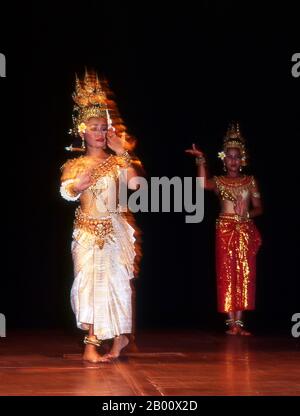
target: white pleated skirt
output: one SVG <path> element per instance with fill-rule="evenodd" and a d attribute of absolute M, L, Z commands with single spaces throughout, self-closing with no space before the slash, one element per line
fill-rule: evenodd
<path fill-rule="evenodd" d="M 71 290 L 71 305 L 76 318 L 77 327 L 83 330 L 88 330 L 90 324 L 94 325 L 94 334 L 101 340 L 110 339 L 121 334 L 130 334 L 132 330 L 132 293 L 130 281 L 133 277 L 135 252 L 134 245 L 134 230 L 120 214 L 111 214 L 114 230 L 113 241 L 107 240 L 102 249 L 95 243 L 95 237 L 86 231 L 74 229 L 71 249 L 74 267 L 74 280 Z"/>

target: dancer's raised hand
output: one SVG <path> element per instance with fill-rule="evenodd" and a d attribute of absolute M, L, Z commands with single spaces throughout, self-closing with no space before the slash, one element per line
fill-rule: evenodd
<path fill-rule="evenodd" d="M 197 157 L 199 158 L 204 156 L 204 153 L 199 149 L 197 149 L 195 144 L 193 142 L 191 149 L 186 149 L 185 152 L 192 155 L 192 156 Z"/>

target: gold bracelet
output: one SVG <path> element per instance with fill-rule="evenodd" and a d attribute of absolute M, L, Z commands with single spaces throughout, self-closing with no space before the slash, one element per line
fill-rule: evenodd
<path fill-rule="evenodd" d="M 206 162 L 205 158 L 202 156 L 200 157 L 196 157 L 195 162 L 197 166 L 202 165 L 204 165 Z"/>
<path fill-rule="evenodd" d="M 75 192 L 73 188 L 73 184 L 75 180 L 76 179 L 69 179 L 62 182 L 60 188 L 60 193 L 63 198 L 69 201 L 75 201 L 80 197 L 81 193 L 82 192 Z"/>
<path fill-rule="evenodd" d="M 121 158 L 125 163 L 126 167 L 130 165 L 132 159 L 128 151 L 126 149 L 122 154 L 117 157 Z"/>
<path fill-rule="evenodd" d="M 69 193 L 71 197 L 77 197 L 80 192 L 76 192 L 74 189 L 74 185 L 75 184 L 71 183 L 70 184 L 66 186 L 66 189 L 68 193 Z"/>

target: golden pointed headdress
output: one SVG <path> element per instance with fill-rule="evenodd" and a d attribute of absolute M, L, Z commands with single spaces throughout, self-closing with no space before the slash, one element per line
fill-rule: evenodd
<path fill-rule="evenodd" d="M 78 128 L 81 123 L 92 117 L 100 117 L 107 118 L 107 113 L 108 107 L 106 94 L 101 85 L 99 78 L 95 71 L 86 71 L 83 80 L 80 80 L 76 74 L 75 90 L 72 96 L 75 103 L 72 116 L 73 122 L 73 129 L 71 129 L 70 133 L 78 137 Z"/>
<path fill-rule="evenodd" d="M 245 166 L 247 165 L 247 154 L 245 144 L 245 140 L 240 131 L 240 129 L 239 122 L 232 121 L 229 125 L 226 133 L 223 140 L 223 152 L 219 152 L 219 157 L 223 158 L 223 153 L 226 153 L 227 148 L 239 148 L 241 152 L 242 156 L 242 165 Z"/>
<path fill-rule="evenodd" d="M 77 138 L 82 130 L 80 125 L 92 117 L 99 117 L 107 119 L 108 128 L 112 128 L 120 135 L 124 135 L 126 142 L 127 149 L 132 149 L 135 145 L 135 139 L 131 136 L 127 134 L 125 126 L 113 97 L 113 93 L 111 91 L 106 80 L 101 78 L 101 82 L 95 70 L 85 70 L 84 78 L 81 81 L 76 74 L 75 83 L 75 90 L 72 95 L 74 103 L 72 118 L 73 122 L 73 127 L 69 131 L 69 133 Z M 78 148 L 71 146 L 64 148 L 69 151 L 85 151 L 85 147 Z"/>

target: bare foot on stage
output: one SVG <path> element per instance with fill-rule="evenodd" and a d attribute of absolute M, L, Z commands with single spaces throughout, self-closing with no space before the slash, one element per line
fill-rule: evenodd
<path fill-rule="evenodd" d="M 243 336 L 251 336 L 252 334 L 244 328 L 244 322 L 241 320 L 239 319 L 235 321 L 235 323 L 238 329 L 238 333 Z"/>
<path fill-rule="evenodd" d="M 239 333 L 239 329 L 234 325 L 229 327 L 231 328 L 227 330 L 226 333 L 226 334 L 231 335 L 237 335 Z"/>
<path fill-rule="evenodd" d="M 121 351 L 129 344 L 129 340 L 127 336 L 125 335 L 119 335 L 121 336 L 116 336 L 114 339 L 113 345 L 109 353 L 106 354 L 102 357 L 105 359 L 114 360 L 112 359 L 117 359 L 120 355 Z"/>
<path fill-rule="evenodd" d="M 252 333 L 240 327 L 239 326 L 239 330 L 238 331 L 240 335 L 245 336 L 251 336 L 252 334 Z"/>
<path fill-rule="evenodd" d="M 83 361 L 87 361 L 93 363 L 108 362 L 109 360 L 103 356 L 100 355 L 97 351 L 95 346 L 91 345 L 86 345 L 84 353 L 82 359 L 83 357 Z"/>

